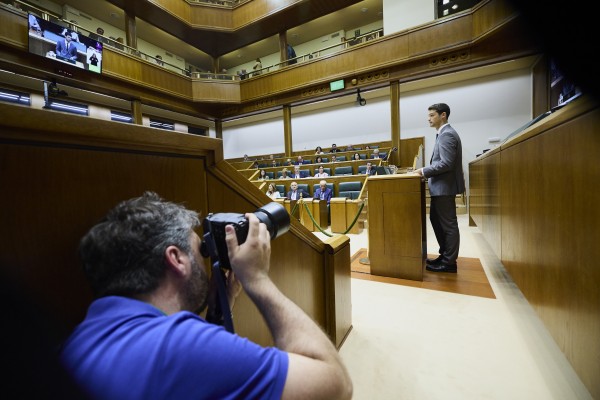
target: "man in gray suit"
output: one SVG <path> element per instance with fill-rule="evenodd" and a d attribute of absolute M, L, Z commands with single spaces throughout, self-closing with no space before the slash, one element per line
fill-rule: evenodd
<path fill-rule="evenodd" d="M 428 111 L 428 119 L 430 126 L 437 130 L 436 140 L 430 164 L 431 165 L 414 171 L 419 175 L 427 179 L 431 198 L 430 211 L 430 219 L 437 240 L 440 247 L 439 251 L 440 255 L 435 259 L 427 259 L 426 270 L 434 272 L 444 272 L 457 273 L 456 261 L 459 253 L 460 237 L 456 212 L 456 204 L 455 199 L 457 194 L 462 194 L 465 190 L 462 162 L 462 147 L 460 138 L 456 131 L 449 125 L 448 120 L 450 113 L 449 105 L 441 103 L 429 106 Z"/>

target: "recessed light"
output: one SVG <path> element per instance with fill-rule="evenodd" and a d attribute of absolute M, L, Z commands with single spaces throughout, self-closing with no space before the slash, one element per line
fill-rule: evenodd
<path fill-rule="evenodd" d="M 362 8 L 361 11 L 362 12 L 364 13 L 368 11 L 368 8 Z"/>

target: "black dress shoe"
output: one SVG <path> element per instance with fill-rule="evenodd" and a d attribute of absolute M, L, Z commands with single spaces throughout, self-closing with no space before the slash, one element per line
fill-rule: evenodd
<path fill-rule="evenodd" d="M 427 265 L 425 269 L 431 272 L 440 272 L 457 273 L 457 265 L 456 263 L 454 264 L 441 264 Z"/>
<path fill-rule="evenodd" d="M 426 264 L 429 265 L 433 265 L 440 264 L 443 258 L 443 256 L 441 255 L 434 259 L 426 259 Z"/>

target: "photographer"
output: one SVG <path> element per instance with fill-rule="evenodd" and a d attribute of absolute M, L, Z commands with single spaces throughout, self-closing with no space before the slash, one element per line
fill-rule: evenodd
<path fill-rule="evenodd" d="M 209 322 L 216 296 L 216 290 L 205 270 L 200 252 L 201 239 L 193 230 L 199 226 L 198 214 L 180 205 L 164 201 L 153 192 L 146 192 L 143 196 L 120 203 L 81 239 L 80 251 L 85 273 L 91 284 L 95 297 L 84 320 L 65 342 L 61 352 L 62 364 L 84 391 L 97 399 L 203 399 L 283 399 L 296 398 L 319 399 L 349 399 L 352 395 L 352 382 L 334 346 L 318 326 L 297 306 L 280 292 L 269 277 L 270 236 L 266 226 L 253 213 L 244 214 L 249 224 L 246 241 L 240 246 L 232 225 L 225 226 L 226 242 L 231 269 L 226 276 L 230 306 L 241 290 L 240 284 L 263 316 L 273 337 L 276 347 L 262 347 Z M 207 320 L 197 316 L 208 305 Z"/>

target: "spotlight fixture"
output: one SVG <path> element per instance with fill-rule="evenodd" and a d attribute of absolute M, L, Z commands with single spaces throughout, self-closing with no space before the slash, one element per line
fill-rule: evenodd
<path fill-rule="evenodd" d="M 366 99 L 362 98 L 360 94 L 360 89 L 357 89 L 357 92 L 356 105 L 361 106 L 365 106 L 367 102 Z"/>

